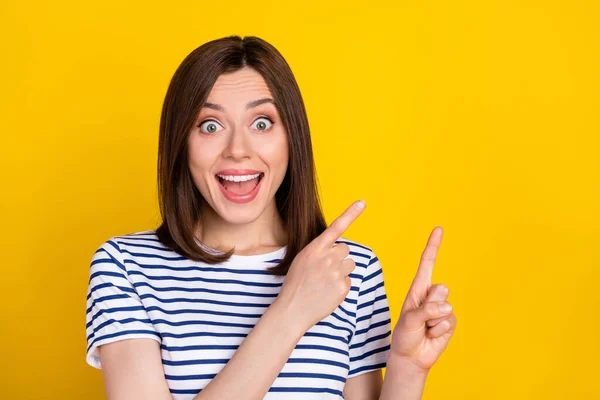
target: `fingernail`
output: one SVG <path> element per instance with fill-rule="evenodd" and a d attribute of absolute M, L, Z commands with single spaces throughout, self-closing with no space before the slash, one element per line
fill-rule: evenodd
<path fill-rule="evenodd" d="M 452 311 L 452 306 L 448 303 L 444 303 L 439 306 L 439 309 L 441 313 L 446 314 Z"/>
<path fill-rule="evenodd" d="M 361 200 L 357 202 L 356 206 L 359 210 L 364 208 L 365 206 L 365 201 Z"/>

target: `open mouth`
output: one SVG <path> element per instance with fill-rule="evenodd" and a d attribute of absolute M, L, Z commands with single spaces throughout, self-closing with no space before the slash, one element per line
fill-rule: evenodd
<path fill-rule="evenodd" d="M 218 174 L 214 176 L 223 189 L 235 196 L 243 196 L 251 194 L 259 184 L 265 173 L 259 173 L 248 175 L 224 175 Z"/>

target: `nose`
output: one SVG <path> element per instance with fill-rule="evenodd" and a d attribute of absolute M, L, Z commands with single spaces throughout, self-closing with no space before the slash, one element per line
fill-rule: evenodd
<path fill-rule="evenodd" d="M 237 160 L 241 160 L 245 158 L 250 158 L 252 151 L 251 144 L 247 133 L 243 128 L 239 128 L 235 127 L 231 132 L 229 136 L 228 141 L 223 153 L 223 157 Z"/>

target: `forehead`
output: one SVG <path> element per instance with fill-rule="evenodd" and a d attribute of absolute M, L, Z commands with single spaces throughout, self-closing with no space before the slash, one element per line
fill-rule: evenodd
<path fill-rule="evenodd" d="M 271 92 L 262 75 L 252 68 L 245 67 L 234 72 L 222 74 L 218 77 L 209 94 L 208 99 L 209 102 L 219 102 L 223 103 L 238 99 L 252 99 L 262 97 L 271 97 Z"/>

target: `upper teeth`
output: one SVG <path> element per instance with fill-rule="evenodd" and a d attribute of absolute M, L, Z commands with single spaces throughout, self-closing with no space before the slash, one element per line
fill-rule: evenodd
<path fill-rule="evenodd" d="M 258 174 L 250 175 L 222 175 L 218 174 L 217 176 L 227 181 L 240 182 L 246 181 L 258 178 L 261 174 L 259 172 Z"/>

